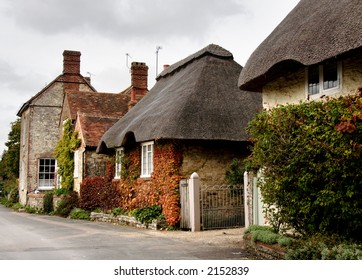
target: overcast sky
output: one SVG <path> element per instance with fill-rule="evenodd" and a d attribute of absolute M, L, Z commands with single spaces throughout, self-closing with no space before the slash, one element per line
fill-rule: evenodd
<path fill-rule="evenodd" d="M 93 86 L 100 92 L 119 92 L 130 86 L 130 76 L 126 58 L 129 53 L 128 64 L 133 61 L 144 62 L 149 66 L 149 90 L 154 85 L 156 73 L 156 47 L 161 45 L 158 55 L 158 68 L 160 73 L 163 64 L 172 64 L 212 43 L 219 45 L 233 53 L 235 61 L 243 66 L 254 50 L 295 6 L 300 0 L 105 0 L 99 1 L 77 0 L 0 0 L 0 93 L 1 97 L 0 110 L 0 156 L 4 149 L 10 128 L 10 123 L 16 120 L 16 114 L 22 105 L 62 72 L 63 62 L 62 54 L 64 50 L 76 50 L 81 52 L 81 75 L 91 76 Z"/>

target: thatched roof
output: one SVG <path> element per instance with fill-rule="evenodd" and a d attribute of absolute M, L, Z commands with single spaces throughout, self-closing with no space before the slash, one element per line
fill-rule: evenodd
<path fill-rule="evenodd" d="M 362 1 L 358 0 L 301 0 L 299 3 L 289 14 L 262 43 L 254 52 L 250 57 L 240 75 L 239 82 L 240 89 L 258 91 L 262 86 L 273 78 L 277 72 L 281 73 L 290 69 L 290 67 L 316 64 L 333 57 L 338 56 L 362 47 Z"/>
<path fill-rule="evenodd" d="M 98 147 L 98 151 L 102 152 L 107 148 L 118 147 L 124 145 L 128 134 L 133 134 L 136 142 L 140 142 L 157 139 L 185 139 L 214 140 L 247 141 L 247 136 L 244 128 L 261 106 L 261 95 L 240 91 L 237 86 L 237 80 L 242 67 L 234 61 L 231 53 L 216 45 L 211 44 L 198 52 L 164 70 L 158 77 L 155 85 L 144 98 L 111 128 L 104 134 Z"/>

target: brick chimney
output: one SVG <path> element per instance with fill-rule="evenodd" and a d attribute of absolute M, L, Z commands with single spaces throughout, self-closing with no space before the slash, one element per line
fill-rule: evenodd
<path fill-rule="evenodd" d="M 145 95 L 147 95 L 146 94 L 148 90 L 148 67 L 145 63 L 141 62 L 132 62 L 131 67 L 131 102 L 137 102 L 137 96 L 141 97 Z"/>
<path fill-rule="evenodd" d="M 80 59 L 81 53 L 77 51 L 75 51 L 65 50 L 63 53 L 63 74 L 80 74 Z"/>

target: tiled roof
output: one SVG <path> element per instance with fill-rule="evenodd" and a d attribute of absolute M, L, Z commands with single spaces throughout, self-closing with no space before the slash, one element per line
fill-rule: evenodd
<path fill-rule="evenodd" d="M 78 121 L 80 125 L 84 143 L 88 147 L 97 147 L 98 143 L 102 136 L 114 123 L 118 121 L 119 118 L 106 117 L 86 115 L 87 114 L 78 114 Z"/>
<path fill-rule="evenodd" d="M 88 114 L 94 116 L 104 117 L 119 118 L 125 114 L 128 110 L 128 104 L 130 100 L 130 95 L 123 93 L 116 94 L 110 93 L 88 92 L 74 91 L 76 92 L 68 92 L 66 97 L 69 106 L 71 118 L 75 120 L 77 116 L 77 113 L 83 113 Z"/>

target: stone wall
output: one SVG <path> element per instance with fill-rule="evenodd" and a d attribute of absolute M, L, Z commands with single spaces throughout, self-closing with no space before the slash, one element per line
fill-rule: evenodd
<path fill-rule="evenodd" d="M 134 217 L 122 215 L 117 215 L 117 216 L 112 214 L 100 213 L 92 212 L 89 218 L 93 221 L 106 222 L 123 225 L 131 226 L 141 228 L 146 228 L 154 230 L 156 230 L 167 227 L 167 223 L 164 221 L 156 220 L 156 219 L 151 221 L 153 222 L 149 223 L 142 223 L 140 222 Z"/>
<path fill-rule="evenodd" d="M 224 141 L 185 141 L 183 148 L 183 160 L 181 170 L 181 174 L 189 178 L 194 171 L 200 176 L 201 188 L 208 186 L 227 184 L 225 176 L 226 172 L 230 167 L 232 160 L 236 158 L 241 159 L 246 157 L 249 153 L 247 150 L 245 145 L 241 143 L 228 142 Z"/>
<path fill-rule="evenodd" d="M 32 194 L 28 194 L 28 197 L 27 206 L 40 210 L 44 209 L 43 208 L 44 194 L 40 194 L 30 193 Z"/>
<path fill-rule="evenodd" d="M 38 210 L 43 210 L 44 206 L 44 199 L 45 193 L 31 193 L 29 194 L 28 195 L 28 200 L 26 205 L 32 208 L 34 208 Z M 54 210 L 56 210 L 59 202 L 60 202 L 62 198 L 61 194 L 60 196 L 53 195 L 53 206 Z"/>

